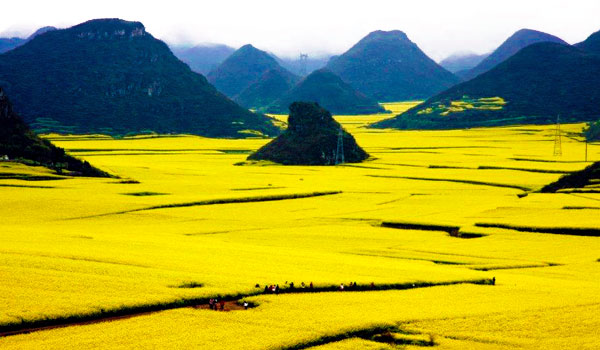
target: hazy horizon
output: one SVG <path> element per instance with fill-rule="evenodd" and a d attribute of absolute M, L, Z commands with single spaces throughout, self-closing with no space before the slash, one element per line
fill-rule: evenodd
<path fill-rule="evenodd" d="M 152 35 L 172 45 L 223 44 L 237 48 L 248 43 L 282 57 L 295 57 L 302 52 L 315 57 L 342 53 L 371 31 L 378 30 L 401 30 L 427 54 L 437 61 L 457 53 L 486 53 L 494 49 L 517 30 L 524 28 L 534 29 L 555 35 L 572 44 L 585 40 L 593 32 L 600 30 L 600 22 L 596 19 L 600 10 L 600 1 L 577 0 L 566 3 L 562 1 L 505 1 L 502 6 L 470 0 L 460 0 L 449 2 L 427 0 L 416 3 L 403 3 L 399 1 L 372 0 L 367 4 L 357 1 L 324 1 L 308 0 L 301 3 L 284 3 L 280 1 L 262 0 L 252 2 L 224 1 L 217 3 L 202 3 L 190 5 L 178 0 L 171 1 L 169 7 L 140 1 L 122 2 L 111 0 L 101 3 L 84 3 L 68 0 L 58 0 L 53 2 L 37 4 L 32 1 L 13 2 L 4 5 L 4 13 L 10 15 L 0 25 L 0 37 L 26 37 L 40 27 L 49 26 L 64 28 L 95 18 L 117 18 L 142 22 Z"/>

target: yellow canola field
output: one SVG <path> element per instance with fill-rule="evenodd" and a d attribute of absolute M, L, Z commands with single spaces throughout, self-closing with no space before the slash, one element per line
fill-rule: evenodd
<path fill-rule="evenodd" d="M 561 323 L 583 324 L 572 344 L 581 345 L 591 341 L 591 334 L 600 321 L 580 305 L 600 305 L 598 277 L 599 238 L 524 232 L 476 226 L 481 222 L 533 227 L 569 227 L 600 228 L 596 209 L 566 210 L 565 206 L 599 207 L 600 194 L 542 194 L 531 192 L 569 172 L 582 169 L 585 146 L 577 135 L 583 125 L 563 125 L 563 157 L 553 157 L 554 126 L 528 126 L 446 131 L 401 131 L 368 129 L 363 126 L 391 115 L 336 116 L 372 157 L 368 162 L 330 167 L 281 166 L 265 163 L 245 164 L 247 155 L 269 141 L 264 139 L 226 140 L 187 136 L 116 138 L 47 135 L 53 142 L 102 169 L 118 175 L 120 179 L 33 179 L 26 176 L 52 176 L 47 170 L 8 162 L 0 164 L 0 327 L 15 324 L 195 298 L 256 293 L 255 285 L 313 282 L 317 287 L 352 282 L 377 284 L 455 281 L 497 277 L 498 286 L 461 285 L 398 291 L 249 297 L 259 305 L 255 310 L 220 313 L 185 308 L 89 326 L 71 327 L 0 339 L 0 348 L 129 348 L 134 347 L 251 349 L 280 348 L 375 325 L 396 325 L 435 335 L 440 348 L 505 348 L 514 345 L 536 349 L 535 342 L 515 340 L 515 331 L 482 327 L 480 322 L 514 318 L 514 327 L 528 327 L 544 322 L 532 339 L 559 339 L 545 342 L 545 348 L 563 348 L 569 335 L 551 326 L 557 317 Z M 477 233 L 481 238 L 461 239 L 442 231 L 405 230 L 381 227 L 381 221 L 460 226 L 462 232 Z M 358 338 L 322 345 L 323 349 L 362 347 L 385 348 L 390 346 Z M 307 198 L 261 201 L 273 197 L 338 191 L 342 193 Z M 588 146 L 588 159 L 600 161 L 600 147 L 595 143 Z M 399 103 L 386 106 L 397 113 L 415 104 Z M 198 205 L 210 201 L 233 201 L 243 199 L 248 203 Z M 453 320 L 463 317 L 467 330 Z"/>
<path fill-rule="evenodd" d="M 545 344 L 564 344 L 568 341 L 575 349 L 587 344 L 598 344 L 594 333 L 597 320 L 587 309 L 597 310 L 597 299 L 590 295 L 582 297 L 574 290 L 560 292 L 561 304 L 570 304 L 568 308 L 548 309 L 547 306 L 558 301 L 544 289 L 553 284 L 557 280 L 532 278 L 531 282 L 537 289 L 512 285 L 523 281 L 505 275 L 506 284 L 494 286 L 478 286 L 468 285 L 430 288 L 403 291 L 327 293 L 269 296 L 263 296 L 249 299 L 261 303 L 258 308 L 246 311 L 224 313 L 207 310 L 179 309 L 118 321 L 79 327 L 65 328 L 4 339 L 3 345 L 9 349 L 23 346 L 74 349 L 84 348 L 93 349 L 106 348 L 107 344 L 116 349 L 160 347 L 167 348 L 248 349 L 278 349 L 309 343 L 324 337 L 331 337 L 361 329 L 388 324 L 420 334 L 433 334 L 438 343 L 442 344 L 458 335 L 465 342 L 496 342 L 508 348 L 518 345 L 535 349 L 537 343 L 514 338 L 518 326 L 520 338 L 533 334 L 537 338 L 554 338 Z M 569 325 L 564 328 L 575 328 L 579 337 L 573 340 L 565 330 L 555 331 L 559 324 L 551 324 L 555 318 Z M 481 325 L 477 322 L 500 319 L 514 322 L 509 327 L 503 328 Z M 590 287 L 585 283 L 574 283 L 575 288 Z M 539 322 L 549 322 L 536 327 Z"/>

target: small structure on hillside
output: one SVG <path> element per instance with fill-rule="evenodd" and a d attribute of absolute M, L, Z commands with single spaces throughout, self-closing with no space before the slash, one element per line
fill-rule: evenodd
<path fill-rule="evenodd" d="M 316 103 L 300 102 L 293 102 L 289 108 L 290 112 L 288 122 L 288 129 L 278 137 L 248 157 L 248 160 L 267 160 L 286 165 L 332 165 L 340 163 L 340 159 L 348 163 L 355 163 L 363 161 L 370 156 L 356 143 L 353 136 L 344 130 L 339 123 L 332 118 L 331 113 Z"/>

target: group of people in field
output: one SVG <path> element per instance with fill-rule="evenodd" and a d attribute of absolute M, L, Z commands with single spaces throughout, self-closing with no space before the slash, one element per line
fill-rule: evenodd
<path fill-rule="evenodd" d="M 211 310 L 220 311 L 228 311 L 226 310 L 225 309 L 225 302 L 223 299 L 219 300 L 218 298 L 211 298 L 209 301 L 209 307 Z M 244 302 L 240 304 L 246 310 L 248 309 L 250 305 L 247 301 L 244 301 Z"/>
<path fill-rule="evenodd" d="M 313 282 L 306 284 L 303 282 L 301 282 L 300 286 L 296 286 L 293 282 L 288 283 L 286 280 L 285 285 L 285 289 L 288 293 L 297 289 L 306 289 L 310 291 L 315 289 Z M 281 290 L 279 284 L 272 284 L 270 285 L 266 284 L 264 288 L 264 294 L 279 294 Z M 352 290 L 356 290 L 359 288 L 357 282 L 351 282 L 347 285 L 341 283 L 338 288 L 339 291 Z M 370 287 L 371 289 L 375 289 L 375 286 L 374 282 L 371 282 Z M 260 284 L 256 284 L 255 287 L 260 288 Z"/>
<path fill-rule="evenodd" d="M 219 300 L 218 298 L 211 298 L 209 301 L 209 307 L 211 310 L 220 311 L 218 310 L 224 311 L 225 309 L 225 302 L 223 299 Z"/>
<path fill-rule="evenodd" d="M 285 290 L 289 293 L 297 289 L 297 288 L 302 290 L 307 289 L 310 291 L 315 290 L 313 282 L 306 284 L 303 281 L 298 288 L 293 282 L 288 283 L 286 280 L 285 285 Z M 209 301 L 209 308 L 212 310 L 221 311 L 225 311 L 225 302 L 223 299 L 211 298 Z M 358 286 L 357 282 L 351 282 L 347 286 L 342 282 L 336 290 L 340 291 L 367 290 Z M 267 284 L 264 288 L 264 294 L 279 294 L 281 290 L 279 284 L 273 284 L 269 285 Z M 244 301 L 242 305 L 246 311 L 249 307 L 249 302 Z M 371 290 L 376 289 L 374 282 L 371 282 L 369 286 Z M 494 276 L 490 282 L 495 286 L 496 279 Z M 260 288 L 260 284 L 256 284 L 254 288 Z M 325 290 L 331 290 L 329 287 Z M 412 287 L 416 287 L 414 283 Z"/>
<path fill-rule="evenodd" d="M 358 285 L 357 282 L 349 282 L 351 283 L 347 286 L 343 284 L 345 283 L 341 283 L 339 287 L 339 291 L 350 290 L 356 290 L 358 289 Z M 372 290 L 373 288 L 374 290 L 375 286 L 374 281 L 373 283 L 372 281 L 370 286 Z"/>
<path fill-rule="evenodd" d="M 264 292 L 266 294 L 277 294 L 281 291 L 279 284 L 274 284 L 272 285 L 265 285 Z M 311 281 L 309 284 L 305 284 L 303 281 L 298 288 L 303 289 L 310 289 L 310 290 L 314 289 L 314 285 Z M 294 290 L 297 288 L 293 281 L 289 283 L 289 285 L 287 281 L 285 282 L 286 290 Z M 255 286 L 256 288 L 260 288 L 260 284 L 256 284 Z"/>

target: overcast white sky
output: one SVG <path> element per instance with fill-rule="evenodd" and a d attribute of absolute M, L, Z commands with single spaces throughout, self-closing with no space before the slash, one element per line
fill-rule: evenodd
<path fill-rule="evenodd" d="M 371 31 L 399 29 L 407 33 L 410 39 L 435 60 L 439 60 L 455 52 L 466 51 L 481 53 L 492 50 L 511 34 L 522 27 L 544 31 L 560 37 L 570 43 L 582 41 L 591 33 L 600 30 L 600 0 L 509 0 L 497 1 L 475 0 L 417 0 L 411 1 L 395 0 L 300 0 L 296 1 L 278 0 L 258 0 L 236 1 L 231 0 L 197 1 L 166 0 L 160 1 L 113 0 L 91 1 L 53 0 L 49 1 L 5 0 L 1 7 L 0 36 L 26 36 L 39 27 L 49 25 L 63 28 L 94 18 L 115 17 L 143 22 L 148 32 L 165 41 L 178 44 L 210 42 L 227 44 L 236 48 L 247 43 L 282 56 L 295 56 L 304 51 L 314 56 L 325 53 L 341 53 Z"/>

